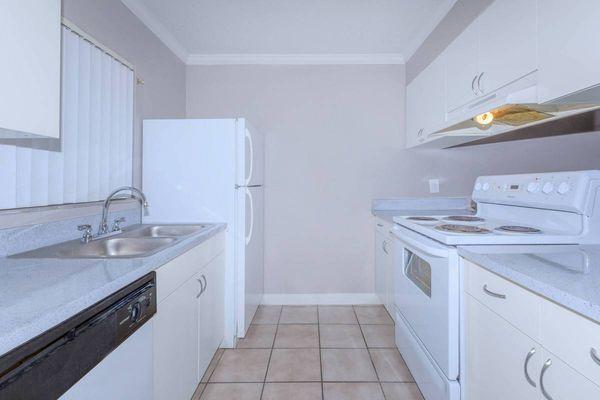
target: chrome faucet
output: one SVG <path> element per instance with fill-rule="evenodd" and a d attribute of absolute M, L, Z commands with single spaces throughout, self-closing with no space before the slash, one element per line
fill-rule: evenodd
<path fill-rule="evenodd" d="M 140 190 L 132 186 L 123 186 L 125 187 L 120 187 L 114 190 L 109 194 L 104 202 L 103 208 L 102 219 L 98 231 L 98 237 L 104 236 L 108 234 L 108 225 L 107 221 L 110 204 L 117 194 L 124 191 L 131 191 L 133 197 L 137 198 L 141 203 L 145 213 L 147 213 L 147 209 L 149 206 L 144 193 Z"/>

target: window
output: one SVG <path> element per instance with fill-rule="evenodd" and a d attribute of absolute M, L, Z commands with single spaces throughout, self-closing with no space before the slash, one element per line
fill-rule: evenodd
<path fill-rule="evenodd" d="M 0 209 L 15 208 L 96 201 L 103 199 L 114 187 L 132 184 L 133 122 L 134 96 L 134 73 L 132 68 L 71 28 L 63 25 L 62 35 L 61 139 L 31 139 L 0 144 Z"/>

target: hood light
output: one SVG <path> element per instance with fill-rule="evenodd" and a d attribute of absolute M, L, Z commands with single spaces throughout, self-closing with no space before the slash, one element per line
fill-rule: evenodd
<path fill-rule="evenodd" d="M 475 122 L 483 128 L 488 128 L 492 123 L 494 119 L 494 115 L 490 112 L 485 112 L 487 113 L 480 114 L 474 117 L 473 120 Z"/>

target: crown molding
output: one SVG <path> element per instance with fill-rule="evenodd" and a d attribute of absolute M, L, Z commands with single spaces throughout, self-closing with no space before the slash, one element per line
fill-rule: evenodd
<path fill-rule="evenodd" d="M 387 54 L 191 54 L 187 59 L 187 65 L 297 65 L 379 65 L 404 64 L 405 60 L 402 54 L 392 53 Z"/>
<path fill-rule="evenodd" d="M 148 10 L 141 0 L 121 0 L 122 3 L 152 32 L 182 61 L 186 63 L 189 56 L 184 46 L 166 29 L 164 25 L 157 20 Z"/>
<path fill-rule="evenodd" d="M 407 62 L 421 46 L 433 31 L 459 0 L 448 0 L 444 5 L 439 8 L 432 18 L 425 22 L 418 31 L 413 40 L 410 41 L 403 53 Z"/>

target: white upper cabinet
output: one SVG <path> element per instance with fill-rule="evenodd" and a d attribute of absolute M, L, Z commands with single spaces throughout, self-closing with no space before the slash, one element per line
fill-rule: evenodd
<path fill-rule="evenodd" d="M 413 147 L 423 143 L 430 139 L 430 135 L 442 127 L 445 121 L 445 78 L 444 57 L 438 57 L 420 74 L 407 86 L 407 147 Z"/>
<path fill-rule="evenodd" d="M 600 0 L 573 0 L 566 2 L 562 0 L 545 0 L 539 4 L 538 16 L 539 32 L 539 61 L 538 90 L 540 102 L 547 102 L 600 84 L 600 42 L 598 38 L 600 31 L 598 20 L 600 13 Z"/>
<path fill-rule="evenodd" d="M 447 105 L 447 111 L 453 110 L 469 102 L 477 97 L 478 93 L 475 87 L 479 73 L 478 58 L 478 30 L 476 24 L 471 24 L 466 30 L 450 44 L 444 53 L 446 59 Z"/>
<path fill-rule="evenodd" d="M 536 70 L 537 66 L 537 47 L 536 0 L 502 0 L 493 2 L 478 19 L 479 41 L 478 51 L 479 59 L 479 75 L 477 85 L 479 92 L 484 95 L 492 92 Z"/>
<path fill-rule="evenodd" d="M 60 70 L 61 42 L 61 0 L 19 0 L 0 2 L 0 47 L 3 57 L 0 67 L 0 86 L 2 90 L 0 97 L 0 138 L 49 137 L 58 139 L 60 128 L 60 88 L 61 74 Z"/>

